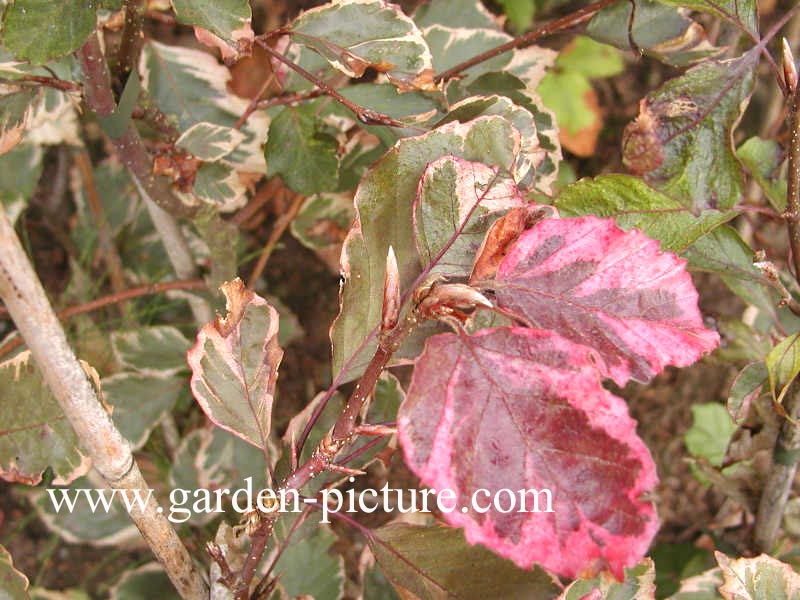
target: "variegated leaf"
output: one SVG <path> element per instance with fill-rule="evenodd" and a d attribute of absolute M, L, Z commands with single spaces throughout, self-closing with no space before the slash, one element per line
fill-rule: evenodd
<path fill-rule="evenodd" d="M 227 315 L 207 324 L 199 331 L 195 345 L 189 351 L 187 357 L 192 372 L 191 388 L 195 398 L 211 421 L 267 453 L 277 372 L 283 353 L 278 344 L 278 314 L 265 300 L 246 288 L 240 279 L 222 285 L 226 300 Z"/>
<path fill-rule="evenodd" d="M 554 333 L 521 328 L 496 328 L 472 335 L 447 333 L 430 338 L 416 362 L 408 394 L 398 414 L 398 431 L 408 464 L 426 486 L 439 490 L 454 490 L 455 499 L 443 516 L 452 525 L 464 528 L 468 542 L 481 543 L 525 569 L 537 564 L 568 578 L 609 568 L 620 578 L 624 567 L 635 565 L 644 555 L 658 527 L 654 507 L 640 498 L 657 483 L 654 463 L 645 445 L 638 437 L 624 401 L 603 389 L 589 349 L 570 342 Z"/>
<path fill-rule="evenodd" d="M 487 115 L 466 123 L 450 123 L 423 135 L 400 140 L 362 179 L 355 196 L 356 220 L 345 241 L 341 259 L 341 269 L 344 279 L 341 295 L 341 309 L 332 329 L 334 374 L 346 370 L 348 380 L 357 377 L 372 355 L 375 341 L 368 336 L 380 322 L 386 257 L 390 245 L 395 249 L 402 291 L 406 289 L 423 270 L 415 247 L 412 213 L 420 179 L 428 163 L 447 154 L 510 171 L 516 163 L 519 150 L 519 133 L 505 118 Z M 415 356 L 419 351 L 422 332 L 408 339 L 399 356 Z"/>
<path fill-rule="evenodd" d="M 421 89 L 433 89 L 433 71 L 430 51 L 415 23 L 397 7 L 379 0 L 342 0 L 303 12 L 289 27 L 294 40 L 314 49 L 333 66 L 350 77 L 361 77 L 368 67 L 386 74 L 390 81 L 402 90 Z"/>
<path fill-rule="evenodd" d="M 225 127 L 206 122 L 201 122 L 192 126 L 183 133 L 177 141 L 176 145 L 186 150 L 199 159 L 206 161 L 213 161 L 221 159 L 231 153 L 247 136 L 240 131 L 229 127 Z"/>
<path fill-rule="evenodd" d="M 719 334 L 706 328 L 697 307 L 698 294 L 685 267 L 685 261 L 668 252 L 660 252 L 658 243 L 635 230 L 624 232 L 608 219 L 585 217 L 570 219 L 548 219 L 541 221 L 522 235 L 500 265 L 496 279 L 485 284 L 494 291 L 500 306 L 532 327 L 558 332 L 568 339 L 593 349 L 602 373 L 622 386 L 630 379 L 646 382 L 668 365 L 683 366 L 691 364 L 716 347 L 719 340 Z"/>
<path fill-rule="evenodd" d="M 42 480 L 42 474 L 50 466 L 55 474 L 54 482 L 58 484 L 68 484 L 88 471 L 92 462 L 80 447 L 78 438 L 34 363 L 28 350 L 0 364 L 0 476 L 7 481 L 36 485 Z"/>

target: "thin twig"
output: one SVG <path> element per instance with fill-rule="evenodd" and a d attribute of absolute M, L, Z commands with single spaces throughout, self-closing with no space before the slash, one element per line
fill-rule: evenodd
<path fill-rule="evenodd" d="M 258 92 L 254 95 L 246 109 L 233 126 L 233 129 L 239 130 L 255 110 L 259 108 L 259 104 L 263 95 L 272 84 L 277 82 L 277 78 L 273 70 L 262 85 Z"/>
<path fill-rule="evenodd" d="M 273 97 L 259 101 L 257 107 L 259 109 L 264 109 L 272 107 L 300 102 L 317 98 L 324 95 L 323 91 L 317 88 L 309 91 L 292 93 Z"/>
<path fill-rule="evenodd" d="M 800 384 L 796 379 L 791 385 L 783 406 L 785 413 L 775 444 L 772 467 L 767 476 L 761 496 L 754 526 L 754 542 L 759 549 L 769 553 L 775 546 L 781 521 L 792 485 L 800 456 L 800 428 L 796 423 L 800 415 Z M 789 114 L 788 118 L 789 134 L 787 188 L 787 207 L 784 215 L 787 225 L 795 279 L 800 283 L 800 86 L 796 86 L 789 99 Z"/>
<path fill-rule="evenodd" d="M 255 266 L 252 271 L 248 280 L 248 288 L 253 289 L 264 270 L 273 251 L 278 242 L 288 227 L 296 216 L 305 198 L 302 194 L 296 194 L 291 204 L 286 212 L 280 215 L 275 223 L 268 239 Z"/>
<path fill-rule="evenodd" d="M 56 77 L 50 77 L 29 75 L 25 75 L 20 77 L 12 79 L 6 78 L 0 78 L 0 83 L 7 85 L 18 85 L 21 83 L 29 83 L 52 88 L 63 92 L 80 91 L 82 88 L 81 84 L 75 82 L 63 80 Z"/>
<path fill-rule="evenodd" d="M 256 42 L 269 54 L 277 60 L 296 72 L 312 83 L 323 92 L 353 112 L 361 123 L 368 125 L 380 125 L 405 128 L 409 126 L 385 114 L 362 107 L 349 100 L 325 82 L 275 50 L 263 40 L 256 38 Z M 603 0 L 607 2 L 612 0 Z"/>
<path fill-rule="evenodd" d="M 151 284 L 125 290 L 121 292 L 110 294 L 86 303 L 68 308 L 58 312 L 57 316 L 59 320 L 63 321 L 73 316 L 90 312 L 108 306 L 145 296 L 158 294 L 174 290 L 199 290 L 207 288 L 205 282 L 200 279 L 181 281 L 174 281 Z M 4 357 L 23 343 L 23 339 L 18 337 L 8 343 L 0 349 L 0 358 Z M 0 318 L 8 318 L 8 310 L 0 305 Z"/>
<path fill-rule="evenodd" d="M 573 27 L 589 20 L 598 12 L 604 8 L 621 0 L 599 0 L 564 17 L 560 18 L 496 47 L 477 55 L 442 72 L 434 77 L 434 81 L 438 83 L 458 75 L 465 70 L 511 50 L 527 47 L 542 38 Z"/>
<path fill-rule="evenodd" d="M 117 294 L 125 290 L 125 281 L 122 261 L 117 251 L 109 225 L 107 221 L 95 181 L 93 168 L 87 150 L 80 150 L 75 155 L 75 163 L 80 173 L 90 210 L 98 236 L 98 250 L 108 269 L 112 291 Z"/>

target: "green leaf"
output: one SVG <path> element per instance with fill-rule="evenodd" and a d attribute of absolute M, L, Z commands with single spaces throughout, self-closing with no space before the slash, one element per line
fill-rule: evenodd
<path fill-rule="evenodd" d="M 186 353 L 192 343 L 176 328 L 171 326 L 152 326 L 126 331 L 115 331 L 111 333 L 111 340 L 115 355 L 121 365 L 144 374 L 153 375 L 170 375 L 187 369 Z"/>
<path fill-rule="evenodd" d="M 398 120 L 412 124 L 423 123 L 442 111 L 440 104 L 434 95 L 430 93 L 415 91 L 400 93 L 396 87 L 390 84 L 381 84 L 369 83 L 347 86 L 337 90 L 345 97 L 359 106 L 385 114 Z"/>
<path fill-rule="evenodd" d="M 498 0 L 514 30 L 521 32 L 527 29 L 531 25 L 536 9 L 536 0 Z"/>
<path fill-rule="evenodd" d="M 389 80 L 403 91 L 415 89 L 433 89 L 431 53 L 413 21 L 396 6 L 377 0 L 343 0 L 338 2 L 321 6 L 302 13 L 289 27 L 293 40 L 311 47 L 328 61 L 332 66 L 350 77 L 360 78 L 368 67 L 386 74 Z"/>
<path fill-rule="evenodd" d="M 557 600 L 581 600 L 587 597 L 600 600 L 634 600 L 655 598 L 655 570 L 653 560 L 645 557 L 638 565 L 625 569 L 625 578 L 623 582 L 619 582 L 611 574 L 605 574 L 593 579 L 580 579 L 572 583 L 559 595 Z M 600 596 L 596 595 L 599 590 Z"/>
<path fill-rule="evenodd" d="M 173 407 L 180 393 L 186 386 L 186 380 L 181 377 L 158 375 L 144 375 L 136 373 L 119 373 L 102 380 L 101 387 L 105 401 L 113 407 L 112 417 L 115 424 L 124 437 L 129 441 L 133 451 L 143 447 L 152 431 Z"/>
<path fill-rule="evenodd" d="M 278 583 L 290 598 L 309 597 L 315 600 L 338 600 L 342 597 L 345 580 L 344 561 L 341 554 L 332 552 L 331 548 L 338 539 L 326 525 L 319 523 L 313 516 L 304 522 L 292 536 L 290 543 L 275 565 L 276 573 L 282 573 Z M 278 531 L 278 539 L 284 539 L 288 531 L 288 518 L 283 518 L 276 525 L 276 531 L 280 526 L 283 531 Z M 311 562 L 308 557 L 315 557 Z"/>
<path fill-rule="evenodd" d="M 205 325 L 198 334 L 196 343 L 186 356 L 192 372 L 191 387 L 194 396 L 211 421 L 267 453 L 277 372 L 283 353 L 277 341 L 279 315 L 265 300 L 250 290 L 237 278 L 220 286 L 226 297 L 227 315 Z"/>
<path fill-rule="evenodd" d="M 43 95 L 42 90 L 32 87 L 2 86 L 3 93 L 0 97 L 0 155 L 5 154 L 20 142 L 26 129 L 30 126 L 33 114 Z"/>
<path fill-rule="evenodd" d="M 769 373 L 766 364 L 762 361 L 749 364 L 743 368 L 736 377 L 731 387 L 727 404 L 728 411 L 735 423 L 741 424 L 747 415 L 750 404 L 760 393 L 768 378 Z"/>
<path fill-rule="evenodd" d="M 232 128 L 219 126 L 212 123 L 201 122 L 192 126 L 181 135 L 175 144 L 203 161 L 213 161 L 221 159 L 232 152 L 246 137 L 242 132 Z"/>
<path fill-rule="evenodd" d="M 29 586 L 29 581 L 25 575 L 18 570 L 14 568 L 12 557 L 6 548 L 0 545 L 0 596 L 5 600 L 29 600 L 29 596 L 27 591 Z"/>
<path fill-rule="evenodd" d="M 781 562 L 765 554 L 752 558 L 731 559 L 720 552 L 714 552 L 722 572 L 723 584 L 719 589 L 720 594 L 727 600 L 797 600 L 800 596 L 800 576 L 787 564 Z"/>
<path fill-rule="evenodd" d="M 785 338 L 774 347 L 766 357 L 765 362 L 768 371 L 770 388 L 774 398 L 780 402 L 785 394 L 788 387 L 800 371 L 800 333 L 794 333 Z"/>
<path fill-rule="evenodd" d="M 110 591 L 109 596 L 111 600 L 141 600 L 145 598 L 157 598 L 161 600 L 180 600 L 180 597 L 160 564 L 152 562 L 135 569 L 125 571 Z"/>
<path fill-rule="evenodd" d="M 518 599 L 551 598 L 559 591 L 549 575 L 537 567 L 524 571 L 511 562 L 498 556 L 482 546 L 471 546 L 466 542 L 462 531 L 442 526 L 424 527 L 398 523 L 384 526 L 374 531 L 375 536 L 368 539 L 371 551 L 386 577 L 400 590 L 414 597 L 436 600 L 455 598 L 466 600 L 482 600 L 488 598 Z"/>
<path fill-rule="evenodd" d="M 412 210 L 419 180 L 427 164 L 440 157 L 448 154 L 509 170 L 516 164 L 519 145 L 519 133 L 504 117 L 488 116 L 465 123 L 451 123 L 420 136 L 402 139 L 365 175 L 356 193 L 355 201 L 358 217 L 345 242 L 341 264 L 344 281 L 341 297 L 341 308 L 331 332 L 333 347 L 333 371 L 336 375 L 347 366 L 347 380 L 357 377 L 371 356 L 374 346 L 367 338 L 380 321 L 386 258 L 390 244 L 395 250 L 400 275 L 401 289 L 405 290 L 421 272 L 418 255 L 415 249 Z M 411 338 L 406 344 L 415 344 Z"/>
<path fill-rule="evenodd" d="M 420 4 L 413 16 L 414 21 L 421 30 L 432 25 L 444 25 L 449 27 L 471 29 L 494 29 L 498 31 L 502 30 L 497 18 L 488 11 L 480 0 L 433 0 L 429 2 Z"/>
<path fill-rule="evenodd" d="M 576 36 L 572 42 L 559 53 L 555 64 L 557 69 L 583 75 L 588 78 L 600 78 L 611 77 L 620 73 L 625 68 L 620 52 L 612 46 L 598 42 L 586 36 Z"/>
<path fill-rule="evenodd" d="M 639 178 L 626 175 L 602 175 L 595 178 L 585 178 L 564 188 L 554 202 L 561 215 L 567 217 L 590 215 L 614 219 L 619 227 L 626 230 L 635 228 L 660 241 L 663 248 L 680 254 L 702 237 L 737 215 L 735 211 L 706 210 L 695 216 L 681 203 L 657 191 Z"/>
<path fill-rule="evenodd" d="M 786 205 L 787 183 L 785 178 L 780 178 L 779 170 L 784 158 L 784 152 L 776 140 L 767 140 L 757 137 L 752 137 L 742 144 L 737 150 L 737 156 L 749 173 L 761 187 L 770 203 L 777 212 L 784 212 Z"/>
<path fill-rule="evenodd" d="M 631 36 L 634 42 L 645 54 L 673 66 L 684 66 L 720 51 L 710 44 L 705 31 L 699 24 L 684 14 L 681 9 L 664 5 L 654 0 L 635 0 L 635 13 L 631 29 Z M 628 31 L 632 7 L 630 1 L 606 7 L 594 16 L 587 26 L 586 34 L 600 42 L 612 45 L 623 50 L 630 50 Z"/>
<path fill-rule="evenodd" d="M 286 107 L 272 122 L 269 129 L 269 135 L 264 153 L 268 168 L 268 175 L 279 174 L 287 185 L 296 192 L 306 195 L 333 190 L 337 187 L 339 166 L 338 143 L 327 126 L 317 115 L 313 108 L 308 106 Z"/>
<path fill-rule="evenodd" d="M 690 577 L 700 574 L 714 564 L 714 560 L 710 551 L 699 548 L 689 543 L 660 543 L 653 548 L 650 555 L 655 564 L 656 572 L 655 584 L 660 598 L 678 591 L 682 581 Z"/>
<path fill-rule="evenodd" d="M 543 104 L 554 112 L 558 125 L 572 135 L 577 135 L 582 131 L 594 127 L 599 117 L 591 105 L 587 103 L 587 97 L 592 91 L 591 84 L 585 76 L 579 73 L 571 72 L 551 72 L 546 75 L 537 89 L 537 93 L 541 96 Z"/>
<path fill-rule="evenodd" d="M 646 180 L 695 211 L 711 208 L 725 210 L 734 206 L 743 195 L 744 187 L 741 167 L 733 151 L 732 138 L 734 130 L 752 94 L 756 54 L 752 51 L 739 58 L 723 61 L 706 61 L 690 69 L 683 75 L 669 81 L 641 102 L 639 117 L 625 129 L 623 137 L 623 162 L 635 174 L 644 176 Z"/>
<path fill-rule="evenodd" d="M 688 450 L 692 456 L 707 459 L 712 466 L 722 466 L 727 449 L 733 434 L 737 429 L 726 409 L 720 403 L 712 403 L 692 405 L 693 422 L 692 426 L 684 435 L 684 441 Z"/>
<path fill-rule="evenodd" d="M 34 363 L 28 350 L 0 364 L 0 476 L 7 481 L 36 485 L 42 480 L 42 475 L 49 466 L 56 475 L 54 481 L 58 484 L 69 483 L 88 471 L 91 463 L 80 447 L 78 438 Z"/>
<path fill-rule="evenodd" d="M 747 303 L 756 307 L 777 323 L 778 317 L 775 306 L 777 302 L 769 292 L 769 283 L 764 276 L 753 264 L 753 252 L 732 227 L 725 225 L 715 228 L 711 233 L 700 238 L 681 255 L 689 261 L 690 270 L 704 271 L 718 274 L 722 280 L 733 292 Z"/>
<path fill-rule="evenodd" d="M 250 27 L 251 11 L 248 0 L 171 0 L 178 22 L 186 24 L 201 27 L 210 31 L 227 42 L 234 45 L 240 40 L 252 39 L 253 33 Z"/>
<path fill-rule="evenodd" d="M 703 12 L 710 13 L 727 20 L 733 24 L 742 26 L 754 34 L 758 35 L 758 13 L 756 0 L 658 0 L 663 4 Z"/>
<path fill-rule="evenodd" d="M 3 30 L 3 44 L 19 58 L 37 64 L 43 64 L 54 58 L 66 55 L 78 49 L 94 30 L 96 19 L 95 13 L 97 6 L 95 0 L 15 0 L 7 10 Z"/>
<path fill-rule="evenodd" d="M 534 168 L 534 179 L 537 189 L 546 194 L 552 193 L 560 168 L 564 166 L 555 116 L 544 104 L 540 97 L 528 90 L 539 86 L 544 74 L 544 68 L 551 58 L 543 55 L 540 59 L 539 67 L 534 67 L 523 75 L 518 76 L 508 72 L 499 72 L 487 73 L 476 78 L 465 86 L 458 80 L 451 80 L 446 89 L 446 96 L 451 106 L 470 97 L 501 95 L 507 97 L 516 105 L 527 110 L 533 115 L 539 148 L 546 152 L 545 158 Z"/>

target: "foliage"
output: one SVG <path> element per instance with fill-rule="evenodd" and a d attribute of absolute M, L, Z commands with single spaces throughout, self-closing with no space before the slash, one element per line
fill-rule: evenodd
<path fill-rule="evenodd" d="M 639 0 L 566 6 L 559 0 L 429 0 L 408 13 L 384 0 L 337 0 L 304 10 L 278 26 L 247 0 L 173 0 L 169 3 L 17 0 L 0 4 L 0 218 L 17 224 L 55 306 L 82 305 L 61 315 L 94 390 L 162 502 L 178 488 L 195 491 L 180 526 L 214 598 L 656 598 L 797 598 L 793 556 L 774 552 L 792 544 L 792 523 L 778 532 L 798 457 L 800 301 L 800 92 L 790 47 L 779 58 L 770 42 L 799 8 L 774 13 L 762 34 L 755 0 Z M 102 546 L 158 542 L 132 525 L 122 503 L 58 511 L 52 498 L 102 486 L 86 450 L 51 390 L 54 375 L 34 366 L 50 344 L 17 337 L 0 315 L 0 474 L 60 540 Z M 690 406 L 691 427 L 666 433 L 697 477 L 737 507 L 739 538 L 714 520 L 687 544 L 658 539 L 659 455 L 639 435 L 627 401 L 638 387 L 699 361 L 725 370 L 729 391 Z M 172 597 L 190 566 L 139 562 L 127 565 L 106 587 L 113 598 Z M 391 482 L 401 456 L 415 488 L 438 497 L 433 510 L 404 511 L 402 494 L 375 516 L 362 488 Z M 0 597 L 63 597 L 30 583 L 0 545 Z M 747 105 L 762 89 L 785 96 L 788 132 L 774 136 Z M 300 510 L 285 515 L 275 499 L 256 507 L 223 490 L 301 493 Z M 330 325 L 331 363 L 296 358 Z M 66 256 L 63 267 L 42 264 L 40 221 Z M 328 269 L 340 276 L 339 306 L 320 309 Z M 312 310 L 285 291 L 293 278 L 322 298 Z M 538 39 L 579 26 L 584 29 L 556 45 Z M 0 261 L 0 284 L 23 271 Z M 286 229 L 310 254 L 280 241 Z M 342 499 L 358 497 L 360 510 L 343 510 Z M 261 239 L 266 204 L 272 230 Z M 5 303 L 19 288 L 0 286 Z M 151 20 L 175 25 L 169 36 Z M 772 68 L 780 86 L 760 74 Z M 110 290 L 110 301 L 89 303 Z M 254 262 L 248 282 L 238 277 Z"/>

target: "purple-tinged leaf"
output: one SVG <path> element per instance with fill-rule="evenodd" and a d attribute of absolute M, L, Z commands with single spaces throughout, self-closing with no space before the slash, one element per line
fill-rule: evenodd
<path fill-rule="evenodd" d="M 199 331 L 195 345 L 189 351 L 187 357 L 192 373 L 191 388 L 194 396 L 212 422 L 259 448 L 267 450 L 277 372 L 283 353 L 278 344 L 278 313 L 265 300 L 246 288 L 240 279 L 223 284 L 221 288 L 226 297 L 227 316 L 208 323 Z"/>
<path fill-rule="evenodd" d="M 629 417 L 625 403 L 602 387 L 588 348 L 576 345 L 553 333 L 522 328 L 499 328 L 470 335 L 443 334 L 430 338 L 416 364 L 408 394 L 398 414 L 399 435 L 408 464 L 425 485 L 440 491 L 447 488 L 455 493 L 455 510 L 443 514 L 451 525 L 463 527 L 470 543 L 481 543 L 525 569 L 535 563 L 569 578 L 609 568 L 617 575 L 641 559 L 658 527 L 654 507 L 640 498 L 657 483 L 655 467 L 647 448 L 635 433 L 635 422 Z M 491 499 L 500 491 L 501 509 L 510 506 L 509 496 L 499 490 L 512 490 L 518 503 L 509 513 L 492 506 L 483 514 L 487 498 L 481 490 L 488 490 Z M 518 490 L 539 490 L 538 498 L 527 492 L 525 513 L 521 511 Z M 473 506 L 471 500 L 476 493 L 481 506 Z"/>
<path fill-rule="evenodd" d="M 549 219 L 541 221 L 521 236 L 500 265 L 495 281 L 485 284 L 495 290 L 498 305 L 518 317 L 529 326 L 557 332 L 571 341 L 592 348 L 602 374 L 623 385 L 630 379 L 646 382 L 668 365 L 687 366 L 718 345 L 719 335 L 705 327 L 697 306 L 698 294 L 685 267 L 686 261 L 668 252 L 660 252 L 658 243 L 635 230 L 624 232 L 609 219 L 584 217 L 572 219 Z"/>
<path fill-rule="evenodd" d="M 526 204 L 513 181 L 497 168 L 453 156 L 446 156 L 429 163 L 421 178 L 413 209 L 414 239 L 419 255 L 420 264 L 423 268 L 432 263 L 453 237 L 457 237 L 433 267 L 432 272 L 455 277 L 466 277 L 470 272 L 476 254 L 488 229 L 496 218 L 513 207 L 520 207 Z"/>

